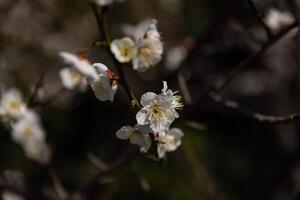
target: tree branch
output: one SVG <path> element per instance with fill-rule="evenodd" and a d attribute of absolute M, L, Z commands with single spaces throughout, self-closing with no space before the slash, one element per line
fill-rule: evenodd
<path fill-rule="evenodd" d="M 242 61 L 236 65 L 230 73 L 224 78 L 222 78 L 216 82 L 216 84 L 211 87 L 201 96 L 204 97 L 213 93 L 217 94 L 221 92 L 226 86 L 228 86 L 235 77 L 240 71 L 242 69 L 251 65 L 256 61 L 262 56 L 272 47 L 281 39 L 285 36 L 293 29 L 299 26 L 300 25 L 300 21 L 297 19 L 296 21 L 281 31 L 277 34 L 273 36 L 262 46 L 260 50 L 255 53 L 251 56 Z"/>
<path fill-rule="evenodd" d="M 119 78 L 119 82 L 124 88 L 128 97 L 131 102 L 132 107 L 136 106 L 139 108 L 141 107 L 134 93 L 130 87 L 126 78 L 125 74 L 123 70 L 123 66 L 116 59 L 112 52 L 111 52 L 109 47 L 110 41 L 106 23 L 106 16 L 109 9 L 108 5 L 100 8 L 94 3 L 91 3 L 91 6 L 96 19 L 98 25 L 99 35 L 99 40 L 107 43 L 108 45 L 103 47 L 112 60 L 114 65 L 116 68 L 118 72 Z"/>
<path fill-rule="evenodd" d="M 213 96 L 211 94 L 210 98 L 214 101 L 228 108 L 244 115 L 250 118 L 259 122 L 273 124 L 288 124 L 300 119 L 300 113 L 296 113 L 286 116 L 271 116 L 265 115 L 258 113 L 256 113 L 244 107 L 243 107 L 238 103 L 234 101 L 230 100 L 225 100 L 220 96 L 219 95 Z"/>

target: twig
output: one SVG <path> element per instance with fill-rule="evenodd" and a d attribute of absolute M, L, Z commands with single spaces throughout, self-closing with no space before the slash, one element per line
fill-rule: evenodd
<path fill-rule="evenodd" d="M 35 102 L 36 98 L 38 94 L 38 90 L 42 87 L 43 87 L 44 74 L 42 74 L 39 79 L 37 83 L 35 85 L 31 95 L 30 96 L 28 100 L 27 104 L 29 107 L 33 105 Z"/>
<path fill-rule="evenodd" d="M 244 107 L 243 107 L 238 103 L 234 101 L 230 100 L 224 100 L 221 96 L 217 95 L 218 96 L 210 96 L 211 99 L 216 102 L 228 108 L 238 112 L 250 118 L 263 123 L 276 124 L 288 124 L 294 121 L 299 120 L 300 120 L 300 113 L 296 113 L 286 116 L 271 116 L 265 115 L 258 113 L 256 113 Z"/>
<path fill-rule="evenodd" d="M 139 151 L 135 149 L 133 150 L 135 151 L 129 150 L 125 152 L 119 157 L 114 161 L 108 164 L 106 164 L 105 169 L 104 171 L 103 167 L 100 172 L 91 179 L 87 184 L 82 187 L 81 192 L 81 193 L 86 195 L 89 196 L 96 187 L 97 189 L 97 187 L 99 183 L 99 179 L 104 176 L 113 172 L 118 169 L 119 169 L 132 161 L 139 153 Z"/>
<path fill-rule="evenodd" d="M 253 13 L 257 20 L 261 25 L 264 29 L 269 39 L 270 38 L 273 36 L 273 35 L 271 30 L 265 22 L 261 13 L 257 8 L 254 2 L 252 1 L 254 0 L 246 0 L 246 2 L 249 7 Z"/>
<path fill-rule="evenodd" d="M 59 177 L 56 173 L 51 164 L 50 164 L 46 166 L 48 172 L 53 182 L 54 188 L 57 194 L 61 200 L 63 200 L 67 199 L 68 195 L 68 194 L 65 189 Z"/>
<path fill-rule="evenodd" d="M 259 51 L 255 53 L 251 56 L 237 64 L 233 69 L 225 78 L 218 80 L 216 84 L 208 89 L 200 99 L 204 97 L 213 93 L 217 94 L 221 92 L 226 86 L 230 84 L 230 83 L 238 73 L 240 70 L 251 65 L 256 61 L 263 55 L 281 39 L 286 35 L 293 29 L 299 26 L 300 22 L 297 18 L 297 20 L 289 26 L 284 29 L 277 34 L 273 36 L 263 45 Z"/>
<path fill-rule="evenodd" d="M 106 41 L 107 44 L 110 44 L 110 40 L 106 23 L 106 16 L 109 9 L 109 7 L 103 7 L 99 8 L 95 3 L 91 3 L 91 5 L 92 9 L 97 21 L 99 33 L 99 40 L 102 41 Z M 104 47 L 105 50 L 112 59 L 113 63 L 115 66 L 118 72 L 119 76 L 120 77 L 119 82 L 124 88 L 128 97 L 130 100 L 133 107 L 136 106 L 139 108 L 141 107 L 138 101 L 129 85 L 124 72 L 123 69 L 122 65 L 118 62 L 113 54 L 110 50 L 109 45 Z"/>

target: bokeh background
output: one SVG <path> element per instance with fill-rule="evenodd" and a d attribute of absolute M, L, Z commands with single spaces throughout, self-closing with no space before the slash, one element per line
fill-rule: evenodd
<path fill-rule="evenodd" d="M 89 199 L 145 199 L 186 200 L 212 199 L 233 200 L 282 200 L 297 199 L 300 183 L 300 151 L 299 122 L 281 125 L 261 123 L 223 106 L 209 99 L 200 100 L 201 95 L 218 80 L 226 75 L 240 62 L 259 50 L 267 40 L 267 36 L 257 19 L 243 0 L 126 0 L 124 3 L 115 3 L 109 12 L 108 23 L 111 38 L 123 37 L 122 28 L 125 24 L 135 24 L 147 18 L 154 18 L 158 20 L 158 28 L 163 36 L 165 55 L 174 47 L 180 45 L 187 49 L 188 55 L 184 62 L 176 69 L 168 66 L 166 56 L 157 66 L 146 73 L 137 73 L 127 66 L 124 70 L 131 86 L 139 98 L 146 91 L 159 92 L 162 86 L 162 80 L 166 80 L 172 89 L 178 90 L 182 89 L 177 80 L 184 78 L 189 94 L 185 94 L 187 105 L 179 113 L 183 116 L 177 120 L 175 125 L 183 130 L 185 134 L 182 145 L 177 151 L 169 154 L 167 159 L 159 162 L 141 154 L 137 156 L 130 162 L 103 176 L 97 186 L 90 194 Z M 65 66 L 57 56 L 59 51 L 68 51 L 73 52 L 89 48 L 88 57 L 94 62 L 102 62 L 114 69 L 111 60 L 100 47 L 90 45 L 98 38 L 97 24 L 87 0 L 0 0 L 0 84 L 2 88 L 18 87 L 28 99 L 36 82 L 44 75 L 43 93 L 46 97 L 56 93 L 62 85 L 57 72 Z M 122 126 L 135 123 L 135 111 L 131 109 L 125 91 L 120 88 L 113 103 L 98 101 L 90 90 L 86 92 L 67 91 L 61 94 L 49 105 L 37 109 L 42 117 L 44 126 L 47 131 L 47 140 L 53 150 L 53 165 L 67 190 L 75 193 L 93 178 L 100 170 L 91 163 L 87 155 L 94 155 L 105 162 L 113 162 L 135 148 L 116 138 L 114 133 Z M 254 112 L 277 116 L 283 116 L 300 111 L 299 34 L 282 38 L 267 53 L 250 66 L 242 70 L 224 90 L 222 96 L 236 101 Z M 24 174 L 24 182 L 37 188 L 51 191 L 52 184 L 51 179 L 44 167 L 26 158 L 20 146 L 12 142 L 8 131 L 2 126 L 0 132 L 0 177 L 5 177 L 10 170 Z M 300 4 L 299 0 L 261 0 L 254 1 L 263 16 L 272 8 L 289 12 L 297 19 Z"/>

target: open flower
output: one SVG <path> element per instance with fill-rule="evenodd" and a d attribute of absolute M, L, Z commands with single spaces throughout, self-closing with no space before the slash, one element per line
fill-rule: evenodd
<path fill-rule="evenodd" d="M 96 63 L 92 65 L 97 74 L 96 78 L 91 77 L 87 77 L 87 80 L 95 94 L 95 95 L 99 100 L 104 101 L 110 100 L 112 102 L 114 98 L 114 96 L 118 88 L 117 82 L 115 77 L 112 71 L 110 71 L 104 64 L 98 63 Z"/>
<path fill-rule="evenodd" d="M 77 88 L 81 90 L 83 90 L 86 88 L 87 84 L 85 77 L 86 76 L 84 76 L 74 68 L 64 68 L 60 70 L 59 74 L 62 81 L 63 86 L 68 89 L 73 89 Z"/>
<path fill-rule="evenodd" d="M 138 40 L 144 39 L 147 34 L 147 31 L 154 31 L 155 29 L 158 35 L 160 34 L 157 32 L 156 23 L 157 25 L 157 20 L 153 19 L 147 19 L 141 22 L 137 25 L 133 25 L 125 24 L 123 27 L 123 31 L 126 35 L 131 37 L 134 38 L 135 41 L 140 41 Z M 150 32 L 152 33 L 154 32 Z"/>
<path fill-rule="evenodd" d="M 12 139 L 17 143 L 24 145 L 28 143 L 32 143 L 35 142 L 37 143 L 44 142 L 45 138 L 45 132 L 43 128 L 40 123 L 40 119 L 38 115 L 32 111 L 28 110 L 30 111 L 27 111 L 23 118 L 22 118 L 11 125 L 12 127 Z"/>
<path fill-rule="evenodd" d="M 17 119 L 23 116 L 27 109 L 26 106 L 25 102 L 23 100 L 21 93 L 16 89 L 13 88 L 8 90 L 3 93 L 0 102 L 0 116 L 2 116 L 4 120 Z"/>
<path fill-rule="evenodd" d="M 139 71 L 139 72 L 143 72 L 147 70 L 156 64 L 161 60 L 163 51 L 162 45 L 161 41 L 148 39 L 145 39 L 138 42 L 133 49 L 133 69 Z"/>
<path fill-rule="evenodd" d="M 115 56 L 118 61 L 122 63 L 125 63 L 131 61 L 132 57 L 132 49 L 134 45 L 134 43 L 132 39 L 128 37 L 125 37 L 121 39 L 117 39 L 113 40 L 110 46 L 110 48 L 112 52 Z"/>
<path fill-rule="evenodd" d="M 165 134 L 163 134 L 157 138 L 158 143 L 157 146 L 157 150 L 158 156 L 159 158 L 163 158 L 167 152 L 175 151 L 181 144 L 181 138 L 182 138 L 184 134 L 183 133 L 180 129 L 176 128 L 173 128 L 165 132 Z"/>
<path fill-rule="evenodd" d="M 141 102 L 140 102 L 143 107 L 136 115 L 136 119 L 138 124 L 143 125 L 149 125 L 151 129 L 152 129 L 154 133 L 159 133 L 163 132 L 168 129 L 170 125 L 175 119 L 179 117 L 179 116 L 176 110 L 177 109 L 182 107 L 182 104 L 180 102 L 180 97 L 176 95 L 170 90 L 167 89 L 167 84 L 168 83 L 164 82 L 164 87 L 161 94 L 158 95 L 152 92 L 145 93 L 141 98 Z"/>
<path fill-rule="evenodd" d="M 90 63 L 86 58 L 84 54 L 81 54 L 78 56 L 71 53 L 65 52 L 60 52 L 59 54 L 63 61 L 68 64 L 75 68 L 78 72 L 87 77 L 97 78 L 97 73 Z"/>
<path fill-rule="evenodd" d="M 116 133 L 117 138 L 124 140 L 130 140 L 128 141 L 132 144 L 135 144 L 139 146 L 141 152 L 146 153 L 151 146 L 151 140 L 149 135 L 150 129 L 144 126 L 136 125 L 135 127 L 129 126 L 125 126 L 123 127 L 119 130 Z"/>

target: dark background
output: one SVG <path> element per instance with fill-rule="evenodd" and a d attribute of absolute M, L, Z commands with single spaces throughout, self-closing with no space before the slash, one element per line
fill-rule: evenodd
<path fill-rule="evenodd" d="M 243 0 L 129 0 L 124 3 L 116 3 L 110 11 L 108 21 L 111 38 L 122 38 L 121 26 L 125 23 L 135 24 L 144 19 L 152 17 L 158 20 L 158 29 L 162 34 L 166 54 L 171 47 L 193 41 L 187 58 L 179 70 L 186 78 L 192 102 L 180 111 L 181 117 L 174 124 L 185 132 L 182 145 L 176 152 L 168 154 L 167 160 L 157 162 L 141 154 L 131 162 L 104 176 L 92 199 L 144 199 L 185 200 L 214 199 L 235 200 L 297 199 L 300 177 L 299 123 L 295 121 L 287 125 L 262 123 L 223 106 L 209 99 L 200 99 L 204 92 L 218 80 L 226 75 L 241 61 L 258 51 L 267 40 L 267 36 L 254 14 Z M 7 87 L 16 87 L 23 91 L 25 97 L 30 96 L 30 91 L 41 75 L 45 75 L 44 83 L 45 95 L 50 96 L 60 88 L 58 70 L 65 66 L 58 58 L 57 53 L 63 50 L 74 52 L 90 46 L 98 38 L 97 25 L 87 1 L 61 0 L 1 0 L 0 5 L 0 85 Z M 41 114 L 47 134 L 47 140 L 53 149 L 53 165 L 67 190 L 75 193 L 97 174 L 99 170 L 87 159 L 87 153 L 91 152 L 106 162 L 114 161 L 135 147 L 117 139 L 114 133 L 124 125 L 133 125 L 135 121 L 135 111 L 131 109 L 125 91 L 120 88 L 113 103 L 98 101 L 90 90 L 84 93 L 68 91 L 60 95 L 51 105 L 36 109 Z M 295 36 L 286 36 L 279 41 L 263 56 L 242 70 L 237 75 L 221 94 L 225 98 L 234 100 L 250 110 L 268 115 L 285 116 L 300 110 L 299 42 L 299 34 Z M 51 187 L 51 180 L 44 167 L 26 158 L 19 146 L 11 141 L 8 131 L 3 126 L 0 130 L 0 169 L 2 175 L 7 170 L 14 170 L 22 172 L 26 182 L 39 188 Z M 128 67 L 124 68 L 127 77 L 138 98 L 147 91 L 159 92 L 165 79 L 173 90 L 179 89 L 176 72 L 167 69 L 163 60 L 153 69 L 146 73 L 139 74 Z M 255 2 L 259 11 L 265 15 L 270 8 L 288 11 L 297 17 L 299 10 L 299 2 L 291 0 L 261 0 Z M 99 47 L 93 47 L 88 54 L 91 60 L 104 63 L 113 68 L 111 61 Z"/>

